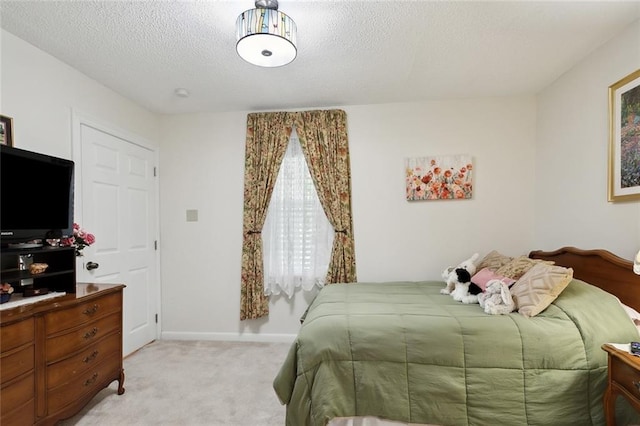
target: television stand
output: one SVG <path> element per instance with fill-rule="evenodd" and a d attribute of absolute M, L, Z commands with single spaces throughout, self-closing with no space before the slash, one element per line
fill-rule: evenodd
<path fill-rule="evenodd" d="M 43 243 L 11 243 L 13 244 L 8 244 L 8 248 L 13 249 L 22 249 L 39 248 L 43 247 Z"/>
<path fill-rule="evenodd" d="M 5 249 L 0 252 L 0 282 L 12 284 L 16 292 L 21 293 L 25 288 L 38 289 L 46 288 L 51 291 L 74 293 L 76 289 L 76 256 L 74 247 L 41 247 L 39 248 Z M 45 263 L 49 266 L 43 271 L 36 271 L 32 273 L 28 266 L 33 263 Z"/>

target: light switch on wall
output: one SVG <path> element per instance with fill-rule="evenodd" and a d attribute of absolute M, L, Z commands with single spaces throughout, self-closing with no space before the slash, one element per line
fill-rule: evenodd
<path fill-rule="evenodd" d="M 190 209 L 186 210 L 186 221 L 189 222 L 197 222 L 198 220 L 198 210 L 196 209 Z"/>

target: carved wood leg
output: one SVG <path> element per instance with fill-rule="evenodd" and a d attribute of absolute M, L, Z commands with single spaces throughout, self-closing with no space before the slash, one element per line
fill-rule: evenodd
<path fill-rule="evenodd" d="M 609 426 L 616 426 L 615 411 L 615 404 L 616 396 L 613 389 L 609 383 L 605 392 L 604 397 L 604 410 L 606 425 Z"/>
<path fill-rule="evenodd" d="M 124 386 L 124 382 L 125 378 L 124 369 L 121 369 L 120 374 L 120 376 L 118 380 L 118 387 L 117 394 L 120 395 L 124 394 L 125 390 Z"/>

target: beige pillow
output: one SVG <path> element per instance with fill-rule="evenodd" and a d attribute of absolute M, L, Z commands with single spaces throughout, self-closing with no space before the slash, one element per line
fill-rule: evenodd
<path fill-rule="evenodd" d="M 547 308 L 559 295 L 566 287 L 573 278 L 573 269 L 541 263 L 537 263 L 526 272 L 512 287 L 510 291 L 519 313 L 528 317 L 532 317 L 538 314 Z"/>
<path fill-rule="evenodd" d="M 555 263 L 552 261 L 545 261 L 537 259 L 531 259 L 526 256 L 521 256 L 514 259 L 502 266 L 497 270 L 496 269 L 496 274 L 508 277 L 513 279 L 518 280 L 528 271 L 535 265 L 539 263 L 549 264 L 550 265 Z"/>
<path fill-rule="evenodd" d="M 492 271 L 496 272 L 495 271 L 513 259 L 512 257 L 506 256 L 500 253 L 495 250 L 493 250 L 484 257 L 477 266 L 477 271 L 487 268 Z"/>

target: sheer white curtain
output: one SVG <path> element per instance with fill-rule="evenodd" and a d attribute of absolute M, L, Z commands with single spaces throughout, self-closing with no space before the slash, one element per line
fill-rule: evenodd
<path fill-rule="evenodd" d="M 320 287 L 324 285 L 330 259 L 334 235 L 334 231 L 325 214 L 319 200 L 302 151 L 295 129 L 293 129 L 289 144 L 279 172 L 271 199 L 262 233 L 264 257 L 265 291 L 267 295 L 276 295 L 282 292 L 291 297 L 298 286 L 308 291 L 315 285 Z"/>

